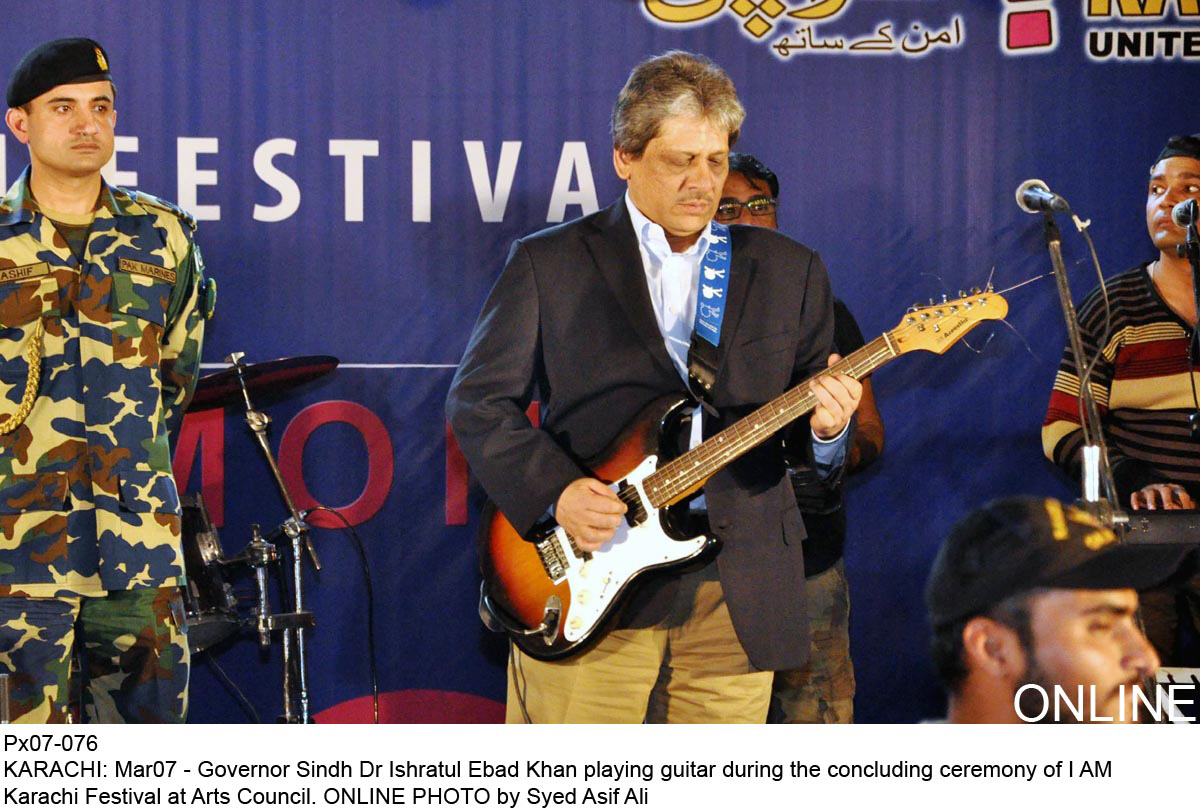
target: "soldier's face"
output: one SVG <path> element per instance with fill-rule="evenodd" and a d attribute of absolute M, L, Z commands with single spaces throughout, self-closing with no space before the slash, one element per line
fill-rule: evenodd
<path fill-rule="evenodd" d="M 32 100 L 28 105 L 28 112 L 20 108 L 9 109 L 6 120 L 15 137 L 29 147 L 34 172 L 68 178 L 82 178 L 97 174 L 113 155 L 116 114 L 113 103 L 114 92 L 110 82 L 103 80 L 89 83 L 60 85 Z"/>
<path fill-rule="evenodd" d="M 614 150 L 614 165 L 619 176 L 627 181 L 631 200 L 647 218 L 663 227 L 673 250 L 680 251 L 690 246 L 714 216 L 728 169 L 729 133 L 714 122 L 702 117 L 679 115 L 665 119 L 657 136 L 650 141 L 640 157 L 633 157 L 620 150 Z"/>

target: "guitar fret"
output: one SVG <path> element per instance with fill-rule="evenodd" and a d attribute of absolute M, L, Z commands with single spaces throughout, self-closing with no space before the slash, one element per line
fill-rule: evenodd
<path fill-rule="evenodd" d="M 644 479 L 643 485 L 654 507 L 659 508 L 675 501 L 684 494 L 699 488 L 709 477 L 801 416 L 816 407 L 817 399 L 809 389 L 811 379 L 799 384 L 699 445 L 660 467 Z M 918 334 L 927 330 L 936 333 L 938 321 L 949 315 L 956 318 L 963 316 L 972 321 L 985 320 L 983 312 L 970 312 L 974 306 L 982 310 L 998 302 L 997 308 L 1008 308 L 1002 298 L 994 294 L 985 294 L 962 302 L 947 302 L 931 315 L 923 310 L 909 316 L 893 330 L 886 332 L 836 363 L 822 374 L 845 374 L 860 380 L 903 352 L 922 347 Z"/>

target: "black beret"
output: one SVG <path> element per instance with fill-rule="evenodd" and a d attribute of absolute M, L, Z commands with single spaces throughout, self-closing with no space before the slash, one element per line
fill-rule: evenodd
<path fill-rule="evenodd" d="M 1085 510 L 1048 498 L 1018 496 L 994 500 L 966 516 L 953 529 L 936 556 L 925 592 L 931 626 L 936 628 L 982 614 L 1009 597 L 1040 588 L 1073 589 L 1144 589 L 1165 581 L 1177 569 L 1188 551 L 1187 546 L 1127 544 Z"/>
<path fill-rule="evenodd" d="M 37 46 L 24 56 L 12 74 L 7 89 L 6 101 L 9 108 L 22 106 L 58 85 L 84 83 L 103 80 L 112 81 L 106 52 L 97 42 L 89 38 L 66 38 L 52 41 Z"/>
<path fill-rule="evenodd" d="M 1180 156 L 1200 160 L 1200 134 L 1194 135 L 1178 135 L 1170 137 L 1161 151 L 1155 163 L 1171 157 Z"/>

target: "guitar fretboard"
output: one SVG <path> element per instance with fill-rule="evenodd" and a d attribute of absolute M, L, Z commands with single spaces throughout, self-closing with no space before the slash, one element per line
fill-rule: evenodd
<path fill-rule="evenodd" d="M 699 445 L 660 467 L 643 481 L 647 496 L 655 508 L 662 508 L 675 502 L 698 489 L 715 473 L 815 407 L 817 400 L 809 388 L 814 377 L 796 386 Z M 900 354 L 886 333 L 844 358 L 817 377 L 832 373 L 845 374 L 859 380 Z"/>

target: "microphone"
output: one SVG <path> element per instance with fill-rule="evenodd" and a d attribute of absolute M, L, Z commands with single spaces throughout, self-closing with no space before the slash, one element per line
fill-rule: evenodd
<path fill-rule="evenodd" d="M 1043 181 L 1039 179 L 1030 179 L 1023 182 L 1017 187 L 1015 197 L 1020 208 L 1027 213 L 1033 213 L 1057 211 L 1069 211 L 1069 206 L 1063 198 L 1051 192 Z"/>
<path fill-rule="evenodd" d="M 1181 227 L 1185 227 L 1197 221 L 1197 202 L 1193 199 L 1187 199 L 1174 206 L 1172 210 L 1172 219 L 1175 224 Z"/>

